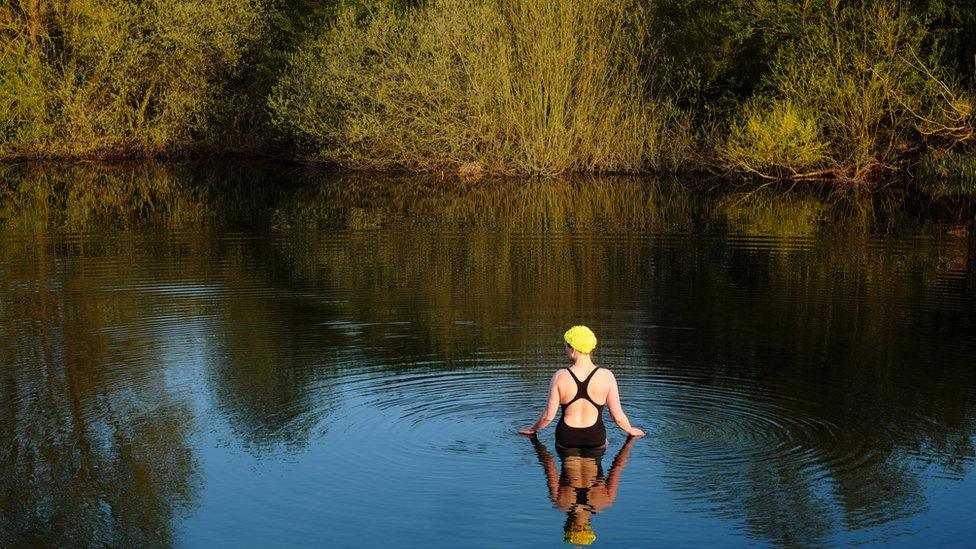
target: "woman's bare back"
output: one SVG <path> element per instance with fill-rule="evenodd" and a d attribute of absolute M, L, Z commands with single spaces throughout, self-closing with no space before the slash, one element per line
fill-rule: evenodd
<path fill-rule="evenodd" d="M 608 369 L 595 367 L 585 368 L 575 366 L 571 368 L 565 368 L 559 371 L 557 382 L 560 404 L 564 406 L 569 403 L 577 396 L 578 386 L 572 375 L 580 380 L 584 380 L 592 374 L 587 387 L 588 397 L 594 402 L 590 402 L 585 398 L 580 398 L 564 409 L 563 421 L 571 427 L 584 428 L 594 425 L 599 417 L 599 411 L 595 405 L 606 405 L 612 383 L 613 375 Z"/>

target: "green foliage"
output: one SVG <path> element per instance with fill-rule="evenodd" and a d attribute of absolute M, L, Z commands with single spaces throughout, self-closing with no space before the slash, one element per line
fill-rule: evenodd
<path fill-rule="evenodd" d="M 926 66 L 920 52 L 927 35 L 925 30 L 912 20 L 906 11 L 886 3 L 864 6 L 856 5 L 817 14 L 800 34 L 781 50 L 765 81 L 768 94 L 796 108 L 818 123 L 827 146 L 824 159 L 834 177 L 860 182 L 878 168 L 893 168 L 911 159 L 914 148 L 924 145 L 949 146 L 972 136 L 972 109 L 965 93 L 946 75 Z M 733 126 L 728 147 L 734 154 L 726 155 L 734 167 L 742 167 L 741 159 L 759 160 L 772 150 L 764 139 L 749 138 L 761 134 L 771 138 L 782 133 L 783 118 L 774 116 L 758 119 L 748 103 L 742 116 L 751 121 L 752 134 Z M 769 162 L 765 166 L 784 166 L 793 171 L 809 167 L 812 156 L 784 143 L 781 160 Z M 760 166 L 752 166 L 753 170 L 772 176 Z M 767 123 L 769 128 L 756 129 Z"/>
<path fill-rule="evenodd" d="M 242 50 L 258 37 L 263 12 L 256 0 L 149 0 L 141 3 L 122 0 L 86 0 L 75 2 L 29 2 L 26 10 L 6 12 L 6 32 L 19 46 L 6 48 L 0 68 L 0 108 L 12 114 L 0 123 L 0 128 L 16 127 L 3 133 L 0 150 L 4 155 L 57 156 L 85 156 L 124 153 L 149 154 L 170 151 L 187 145 L 200 135 L 210 130 L 210 114 L 226 89 L 226 79 L 237 71 Z M 31 89 L 30 101 L 19 100 L 23 87 Z"/>
<path fill-rule="evenodd" d="M 935 197 L 961 198 L 970 199 L 976 198 L 976 151 L 971 150 L 939 152 L 930 155 L 921 162 L 915 176 L 918 187 L 926 194 Z"/>
<path fill-rule="evenodd" d="M 708 0 L 656 0 L 646 2 L 651 15 L 649 23 L 660 54 L 668 59 L 669 77 L 676 82 L 684 100 L 697 106 L 708 114 L 718 114 L 735 106 L 755 91 L 787 36 L 791 35 L 809 2 L 758 0 L 731 0 L 723 2 Z"/>
<path fill-rule="evenodd" d="M 976 76 L 976 0 L 728 0 L 550 0 L 10 0 L 0 4 L 0 159 L 157 156 L 234 151 L 270 153 L 355 167 L 453 171 L 462 165 L 497 173 L 630 172 L 720 168 L 734 174 L 777 178 L 826 177 L 850 182 L 898 172 L 972 145 L 974 88 Z"/>
<path fill-rule="evenodd" d="M 561 0 L 542 4 L 526 0 L 436 0 L 417 8 L 399 9 L 381 3 L 365 12 L 345 8 L 334 27 L 299 51 L 269 101 L 277 125 L 309 147 L 313 158 L 369 167 L 403 166 L 415 169 L 431 169 L 477 161 L 496 171 L 527 173 L 557 173 L 571 171 L 634 171 L 675 166 L 689 143 L 687 118 L 668 98 L 645 95 L 645 82 L 640 69 L 646 41 L 643 12 L 631 2 Z"/>
<path fill-rule="evenodd" d="M 243 55 L 238 64 L 240 68 L 226 83 L 228 92 L 214 107 L 212 131 L 202 136 L 206 141 L 205 148 L 214 150 L 269 153 L 287 149 L 292 136 L 278 131 L 270 122 L 267 102 L 271 91 L 286 68 L 289 56 L 304 42 L 309 34 L 317 33 L 334 23 L 338 0 L 262 0 L 264 18 L 260 27 L 261 35 Z"/>
<path fill-rule="evenodd" d="M 30 56 L 30 46 L 26 37 L 14 37 L 7 42 L 0 51 L 0 151 L 4 142 L 28 142 L 43 139 L 46 129 L 34 123 L 44 117 L 46 99 L 43 86 L 44 68 Z"/>
<path fill-rule="evenodd" d="M 972 87 L 976 82 L 976 0 L 917 0 L 909 5 L 915 17 L 928 31 L 927 45 L 932 54 L 931 62 L 944 67 Z"/>
<path fill-rule="evenodd" d="M 826 160 L 827 145 L 812 114 L 804 111 L 788 99 L 768 103 L 753 100 L 744 107 L 741 119 L 732 124 L 726 141 L 720 152 L 726 162 L 745 172 L 782 176 L 797 175 L 799 170 L 809 170 Z"/>

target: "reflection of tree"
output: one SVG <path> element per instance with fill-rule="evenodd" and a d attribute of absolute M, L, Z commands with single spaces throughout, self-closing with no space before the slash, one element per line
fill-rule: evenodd
<path fill-rule="evenodd" d="M 48 243 L 42 238 L 39 245 L 5 243 L 0 250 L 4 270 L 0 274 L 4 295 L 0 318 L 2 337 L 2 375 L 0 383 L 0 427 L 4 443 L 0 451 L 0 545 L 60 546 L 65 545 L 151 546 L 173 544 L 174 518 L 192 503 L 196 489 L 195 462 L 186 441 L 192 418 L 187 407 L 169 400 L 159 366 L 153 361 L 134 363 L 127 360 L 132 348 L 153 344 L 135 334 L 127 341 L 111 341 L 98 331 L 112 323 L 114 314 L 131 315 L 135 304 L 117 296 L 90 297 L 95 290 L 86 280 L 64 276 Z M 122 374 L 120 370 L 130 367 L 136 369 Z"/>
<path fill-rule="evenodd" d="M 552 322 L 559 326 L 600 310 L 607 299 L 622 298 L 633 289 L 626 281 L 638 279 L 647 266 L 620 246 L 596 240 L 583 245 L 571 235 L 609 235 L 643 230 L 670 231 L 688 224 L 689 191 L 674 183 L 655 184 L 632 178 L 608 178 L 597 180 L 498 181 L 456 185 L 413 177 L 382 179 L 348 176 L 308 186 L 279 207 L 280 226 L 294 230 L 294 238 L 278 245 L 281 262 L 292 267 L 292 278 L 334 290 L 355 298 L 354 321 L 365 323 L 363 339 L 378 345 L 377 356 L 402 353 L 406 344 L 414 357 L 436 353 L 451 361 L 500 344 L 525 348 L 553 337 Z M 372 321 L 394 317 L 414 322 L 408 338 L 395 341 L 396 348 L 383 348 L 385 326 Z M 332 232 L 305 230 L 318 222 L 349 230 L 339 247 Z M 541 326 L 536 317 L 544 311 L 560 315 Z M 502 332 L 496 327 L 519 325 L 517 330 Z M 461 235 L 451 229 L 459 226 L 472 231 Z"/>
<path fill-rule="evenodd" d="M 58 247 L 58 261 L 80 256 L 78 265 L 86 265 L 84 256 L 103 254 L 111 280 L 92 280 L 92 287 L 104 284 L 126 287 L 170 285 L 173 289 L 218 283 L 227 297 L 219 301 L 216 344 L 208 358 L 215 374 L 211 379 L 221 407 L 240 436 L 251 443 L 298 442 L 328 409 L 321 401 L 329 393 L 328 384 L 314 388 L 314 382 L 333 369 L 329 362 L 329 329 L 301 322 L 301 307 L 310 306 L 301 299 L 281 299 L 273 290 L 253 293 L 253 288 L 270 285 L 286 293 L 291 282 L 274 271 L 273 259 L 251 245 L 251 239 L 214 242 L 204 230 L 212 226 L 225 229 L 266 230 L 275 223 L 275 206 L 286 189 L 279 170 L 241 164 L 145 164 L 126 166 L 53 166 L 48 169 L 21 170 L 14 167 L 0 167 L 0 227 L 11 233 L 61 231 L 89 233 L 107 229 L 123 231 L 127 238 L 86 238 L 76 246 Z M 123 317 L 137 321 L 148 306 L 169 305 L 198 311 L 209 309 L 208 297 L 190 294 L 166 298 L 152 292 L 143 302 L 133 299 Z M 161 227 L 198 230 L 191 238 L 140 238 L 139 230 Z M 102 301 L 83 299 L 76 306 L 97 315 L 105 312 Z M 70 342 L 75 346 L 84 344 L 85 337 Z M 135 296 L 138 290 L 112 294 Z M 122 262 L 110 266 L 112 258 L 125 258 Z M 316 314 L 328 316 L 329 311 L 316 310 Z M 78 329 L 70 323 L 64 329 Z"/>
<path fill-rule="evenodd" d="M 833 530 L 832 517 L 832 505 L 827 497 L 819 493 L 816 478 L 789 460 L 772 461 L 762 460 L 727 460 L 717 459 L 706 463 L 692 458 L 695 467 L 672 477 L 672 485 L 681 492 L 700 502 L 703 508 L 723 517 L 744 521 L 748 534 L 782 546 L 800 546 L 823 545 Z M 724 448 L 733 457 L 735 447 Z"/>
<path fill-rule="evenodd" d="M 219 404 L 239 436 L 257 449 L 264 445 L 279 443 L 304 444 L 310 429 L 332 410 L 337 354 L 349 345 L 340 331 L 322 323 L 336 316 L 335 311 L 297 290 L 293 296 L 289 291 L 295 284 L 287 275 L 265 267 L 276 264 L 276 258 L 265 246 L 248 243 L 229 244 L 223 250 L 221 280 L 228 292 L 221 302 L 219 324 L 215 327 L 216 343 L 210 358 L 214 390 Z"/>
<path fill-rule="evenodd" d="M 788 441 L 808 453 L 799 461 L 795 454 L 767 455 L 742 463 L 674 456 L 675 486 L 722 515 L 743 516 L 752 535 L 787 545 L 822 544 L 834 527 L 837 509 L 845 527 L 853 529 L 875 526 L 922 511 L 926 504 L 922 489 L 929 460 L 952 476 L 973 462 L 976 422 L 969 404 L 976 376 L 960 336 L 974 328 L 973 246 L 963 238 L 878 241 L 870 237 L 873 217 L 859 214 L 866 208 L 856 203 L 833 205 L 858 214 L 847 219 L 815 200 L 805 207 L 757 196 L 718 202 L 716 214 L 725 221 L 728 238 L 699 241 L 687 248 L 657 250 L 655 275 L 648 281 L 655 296 L 652 315 L 692 330 L 646 333 L 646 351 L 684 365 L 680 375 L 697 387 L 732 395 L 747 393 L 788 418 L 803 418 L 810 427 L 791 430 Z M 843 235 L 829 236 L 839 220 L 856 224 Z M 835 429 L 818 431 L 815 425 L 834 425 Z M 674 394 L 674 406 L 689 396 Z M 686 471 L 683 460 L 699 466 Z M 764 238 L 738 241 L 742 235 Z M 743 455 L 730 446 L 727 455 Z"/>
<path fill-rule="evenodd" d="M 160 164 L 145 162 L 136 164 L 102 165 L 0 166 L 0 230 L 34 232 L 47 230 L 82 232 L 98 229 L 115 229 L 130 230 L 145 227 L 184 229 L 214 226 L 251 228 L 271 223 L 274 204 L 283 190 L 281 170 L 267 169 L 242 163 L 212 163 Z"/>
<path fill-rule="evenodd" d="M 309 174 L 309 185 L 291 199 L 281 204 L 281 215 L 290 225 L 307 226 L 316 220 L 331 218 L 334 224 L 352 229 L 374 229 L 408 225 L 412 227 L 492 229 L 510 232 L 556 233 L 569 231 L 605 233 L 652 229 L 659 233 L 686 226 L 695 206 L 692 191 L 672 180 L 654 181 L 630 177 L 612 177 L 533 180 L 488 180 L 476 182 L 433 180 L 428 177 L 404 176 L 379 178 L 361 175 Z"/>

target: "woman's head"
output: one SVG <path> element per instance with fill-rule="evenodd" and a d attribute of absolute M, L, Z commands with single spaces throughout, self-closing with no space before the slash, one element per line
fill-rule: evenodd
<path fill-rule="evenodd" d="M 564 339 L 567 345 L 572 349 L 583 354 L 591 354 L 597 345 L 597 339 L 592 330 L 585 326 L 581 325 L 576 325 L 567 330 L 564 335 Z"/>
<path fill-rule="evenodd" d="M 575 517 L 568 517 L 564 527 L 564 542 L 577 545 L 587 545 L 591 544 L 597 539 L 589 519 L 589 513 L 583 513 L 583 521 L 574 520 Z"/>

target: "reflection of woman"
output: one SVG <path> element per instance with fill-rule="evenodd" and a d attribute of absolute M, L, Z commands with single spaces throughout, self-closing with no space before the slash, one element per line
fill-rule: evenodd
<path fill-rule="evenodd" d="M 531 439 L 546 474 L 550 497 L 556 508 L 567 511 L 567 518 L 564 527 L 564 542 L 576 544 L 590 544 L 596 539 L 590 520 L 592 514 L 601 512 L 612 505 L 617 495 L 621 475 L 626 463 L 635 437 L 629 437 L 612 463 L 609 473 L 604 477 L 602 466 L 603 448 L 584 450 L 561 450 L 562 472 L 558 473 L 552 456 L 542 443 L 534 435 Z"/>
<path fill-rule="evenodd" d="M 554 419 L 557 408 L 562 405 L 562 414 L 556 429 L 556 444 L 564 448 L 591 448 L 604 447 L 607 442 L 602 416 L 603 407 L 607 405 L 616 424 L 631 436 L 643 436 L 645 432 L 631 426 L 622 409 L 616 381 L 612 372 L 592 364 L 591 354 L 597 343 L 596 337 L 590 329 L 584 326 L 573 326 L 564 335 L 566 357 L 573 362 L 573 366 L 557 370 L 550 383 L 547 405 L 533 427 L 518 430 L 521 434 L 532 435 L 549 424 Z"/>

